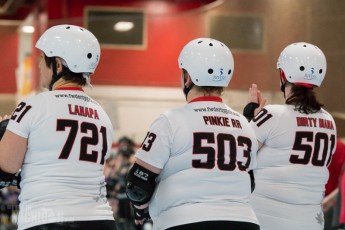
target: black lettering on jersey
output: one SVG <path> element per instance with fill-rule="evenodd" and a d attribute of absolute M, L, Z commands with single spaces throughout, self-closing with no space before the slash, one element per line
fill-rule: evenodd
<path fill-rule="evenodd" d="M 87 117 L 99 120 L 99 118 L 98 113 L 96 109 L 86 107 L 78 105 L 74 105 L 68 104 L 69 114 L 74 115 L 80 116 Z"/>
<path fill-rule="evenodd" d="M 247 167 L 248 168 L 251 161 L 251 157 L 252 145 L 251 139 L 247 138 L 249 137 L 240 136 L 237 138 L 238 142 L 238 146 L 242 147 L 243 149 L 243 155 L 247 160 L 243 166 L 243 162 L 238 161 L 237 163 L 238 167 L 241 171 L 246 171 Z"/>
<path fill-rule="evenodd" d="M 293 148 L 291 149 L 295 152 L 290 156 L 290 162 L 293 164 L 301 164 L 306 165 L 310 163 L 314 166 L 320 166 L 318 167 L 328 166 L 331 160 L 333 150 L 335 146 L 335 135 L 328 136 L 326 133 L 318 132 L 317 133 L 304 131 L 296 132 Z"/>
<path fill-rule="evenodd" d="M 230 127 L 229 120 L 229 118 L 228 117 L 212 116 L 203 116 L 204 123 L 207 125 L 221 126 L 225 126 Z"/>
<path fill-rule="evenodd" d="M 24 116 L 32 107 L 31 105 L 28 105 L 24 102 L 20 102 L 17 106 L 11 117 L 11 119 L 17 122 L 18 124 L 21 121 Z"/>
<path fill-rule="evenodd" d="M 98 151 L 94 150 L 90 153 L 88 150 L 90 146 L 97 146 L 99 143 L 99 133 L 100 133 L 103 140 L 101 144 L 101 159 L 100 164 L 104 165 L 104 159 L 108 149 L 106 136 L 106 128 L 102 126 L 99 132 L 97 126 L 95 124 L 87 122 L 81 122 L 79 131 L 79 124 L 78 120 L 57 119 L 56 131 L 66 131 L 67 128 L 69 131 L 66 141 L 62 149 L 60 154 L 59 159 L 68 159 L 70 155 L 79 132 L 82 134 L 80 139 L 79 160 L 97 163 L 98 157 Z"/>
<path fill-rule="evenodd" d="M 236 168 L 237 154 L 237 145 L 235 137 L 233 135 L 225 134 L 218 134 L 217 137 L 217 145 L 218 149 L 217 154 L 217 164 L 219 169 L 225 171 L 232 171 Z M 227 152 L 225 147 L 226 147 L 227 144 L 229 148 L 229 152 L 228 152 L 230 160 L 231 161 L 227 162 L 225 156 Z"/>
<path fill-rule="evenodd" d="M 264 108 L 252 119 L 253 123 L 254 121 L 259 128 L 261 125 L 272 117 L 272 114 L 269 114 L 267 110 Z"/>
<path fill-rule="evenodd" d="M 148 132 L 141 146 L 142 149 L 148 152 L 151 148 L 157 136 L 155 133 L 149 132 Z"/>
<path fill-rule="evenodd" d="M 209 144 L 214 144 L 215 140 L 214 133 L 208 133 L 204 132 L 206 133 L 193 133 L 193 155 L 202 154 L 206 154 L 206 160 L 197 159 L 193 159 L 192 162 L 192 166 L 195 168 L 211 169 L 215 167 L 216 151 L 214 147 L 208 146 L 204 146 L 202 145 L 203 141 L 206 141 L 208 145 Z"/>
<path fill-rule="evenodd" d="M 249 167 L 251 160 L 251 150 L 252 144 L 251 139 L 243 136 L 240 136 L 236 138 L 233 135 L 224 133 L 217 134 L 210 132 L 202 132 L 198 133 L 193 133 L 193 156 L 195 156 L 192 161 L 192 165 L 194 168 L 207 169 L 213 169 L 217 165 L 218 169 L 224 171 L 234 171 L 237 166 L 239 170 L 244 171 Z M 240 161 L 236 158 L 242 153 L 245 160 L 245 162 Z M 204 157 L 201 155 L 205 155 Z"/>
<path fill-rule="evenodd" d="M 242 127 L 240 121 L 236 119 L 231 119 L 231 122 L 233 127 L 242 129 Z"/>

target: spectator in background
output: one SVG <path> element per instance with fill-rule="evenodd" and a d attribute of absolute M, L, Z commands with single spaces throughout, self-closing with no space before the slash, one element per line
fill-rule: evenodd
<path fill-rule="evenodd" d="M 329 173 L 329 178 L 327 184 L 326 183 L 325 197 L 322 202 L 322 206 L 324 213 L 325 223 L 324 230 L 331 230 L 338 226 L 339 226 L 339 207 L 337 207 L 338 201 L 340 205 L 340 199 L 339 187 L 341 180 L 342 174 L 342 170 L 345 160 L 345 144 L 338 138 L 336 145 L 336 149 L 332 157 L 332 161 L 328 167 Z"/>
<path fill-rule="evenodd" d="M 0 191 L 0 230 L 12 230 L 17 229 L 17 217 L 19 209 L 18 204 L 19 206 L 19 202 L 18 198 L 20 190 L 16 187 L 14 186 L 10 186 L 5 188 Z"/>
<path fill-rule="evenodd" d="M 113 206 L 114 216 L 116 219 L 117 230 L 129 230 L 142 229 L 141 226 L 136 226 L 134 223 L 134 212 L 132 207 L 126 195 L 125 190 L 125 179 L 128 170 L 133 163 L 133 157 L 136 150 L 135 142 L 131 138 L 124 136 L 119 139 L 117 147 L 117 151 L 108 158 L 106 162 L 105 175 L 106 175 L 107 187 L 108 201 Z"/>
<path fill-rule="evenodd" d="M 108 201 L 111 207 L 112 207 L 114 218 L 116 218 L 118 211 L 118 204 L 117 193 L 115 189 L 116 184 L 117 184 L 119 179 L 118 176 L 119 167 L 121 166 L 121 161 L 120 163 L 119 158 L 116 154 L 112 153 L 106 160 L 104 171 L 106 184 L 107 196 Z"/>
<path fill-rule="evenodd" d="M 135 151 L 136 148 L 135 143 L 132 139 L 126 136 L 124 136 L 120 138 L 119 141 L 118 146 L 119 144 L 118 149 L 122 149 L 127 148 L 131 150 Z M 129 154 L 132 155 L 132 154 L 133 153 Z"/>
<path fill-rule="evenodd" d="M 117 226 L 119 230 L 132 230 L 136 229 L 136 225 L 134 223 L 134 213 L 130 203 L 126 195 L 125 185 L 125 181 L 126 175 L 129 169 L 132 164 L 132 157 L 135 153 L 134 144 L 132 146 L 131 142 L 126 142 L 132 140 L 128 139 L 123 143 L 120 142 L 119 148 L 117 152 L 117 157 L 121 159 L 120 162 L 121 164 L 117 173 L 118 178 L 118 182 L 115 186 L 115 190 L 117 194 L 118 201 Z"/>
<path fill-rule="evenodd" d="M 10 186 L 2 189 L 0 189 L 0 230 L 13 230 L 17 229 L 17 218 L 19 209 L 18 204 L 19 206 L 19 202 L 18 198 L 20 190 L 15 186 Z M 2 117 L 0 115 L 0 142 L 6 130 L 6 128 L 8 124 L 10 116 L 6 116 Z M 17 177 L 14 184 L 14 180 L 10 185 L 15 185 L 18 181 L 18 177 Z"/>

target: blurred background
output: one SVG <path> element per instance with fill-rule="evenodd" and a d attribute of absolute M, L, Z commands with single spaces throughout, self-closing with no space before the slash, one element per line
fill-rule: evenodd
<path fill-rule="evenodd" d="M 42 92 L 37 68 L 39 53 L 34 46 L 39 36 L 49 27 L 59 24 L 71 24 L 83 26 L 93 32 L 100 41 L 102 49 L 100 63 L 91 81 L 94 88 L 86 90 L 89 95 L 100 102 L 112 119 L 114 130 L 114 153 L 118 152 L 119 140 L 124 137 L 129 138 L 138 146 L 144 138 L 151 122 L 163 111 L 183 105 L 186 101 L 180 87 L 180 71 L 177 60 L 180 51 L 187 42 L 198 37 L 211 37 L 221 41 L 230 47 L 235 59 L 235 69 L 233 78 L 224 94 L 224 101 L 235 110 L 242 111 L 247 99 L 247 91 L 252 83 L 257 83 L 262 92 L 268 99 L 268 103 L 283 103 L 283 96 L 279 89 L 279 75 L 275 65 L 282 49 L 291 43 L 304 41 L 317 45 L 325 53 L 328 65 L 326 77 L 321 87 L 316 89 L 318 97 L 325 107 L 335 118 L 340 139 L 345 137 L 345 107 L 342 101 L 345 97 L 345 1 L 335 0 L 155 0 L 0 0 L 0 50 L 1 54 L 0 67 L 0 115 L 11 114 L 17 103 L 24 98 Z"/>
<path fill-rule="evenodd" d="M 345 1 L 335 0 L 204 0 L 22 0 L 0 0 L 0 48 L 2 55 L 0 66 L 1 79 L 0 86 L 0 114 L 8 114 L 12 112 L 16 104 L 25 97 L 41 92 L 37 67 L 39 54 L 34 45 L 40 35 L 48 28 L 57 24 L 73 24 L 86 27 L 98 37 L 102 48 L 99 66 L 92 78 L 93 89 L 86 89 L 88 93 L 103 105 L 113 121 L 115 141 L 125 135 L 133 139 L 136 143 L 141 143 L 146 134 L 149 125 L 161 112 L 184 104 L 185 100 L 180 87 L 180 71 L 178 67 L 177 60 L 180 51 L 187 42 L 198 37 L 210 37 L 220 40 L 229 46 L 233 53 L 235 61 L 234 77 L 224 95 L 226 104 L 241 111 L 245 104 L 248 89 L 251 83 L 257 83 L 271 104 L 283 101 L 282 95 L 279 91 L 279 76 L 276 67 L 277 58 L 284 47 L 291 43 L 303 41 L 315 44 L 323 50 L 327 58 L 328 66 L 325 82 L 317 91 L 320 100 L 335 117 L 340 137 L 344 136 L 345 105 L 342 101 L 345 96 L 344 84 L 345 54 Z"/>

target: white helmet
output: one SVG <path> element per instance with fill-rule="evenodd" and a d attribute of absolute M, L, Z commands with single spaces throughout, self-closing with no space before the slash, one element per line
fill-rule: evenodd
<path fill-rule="evenodd" d="M 277 68 L 283 70 L 286 80 L 291 83 L 309 86 L 320 86 L 325 76 L 327 67 L 326 59 L 324 53 L 315 45 L 303 42 L 291 44 L 284 49 L 281 53 L 277 63 Z"/>
<path fill-rule="evenodd" d="M 48 57 L 59 57 L 63 59 L 66 63 L 71 72 L 78 73 L 94 73 L 95 70 L 99 62 L 100 56 L 100 47 L 99 43 L 97 39 L 91 32 L 84 28 L 78 26 L 70 25 L 58 25 L 52 27 L 45 31 L 39 39 L 36 44 L 36 48 L 40 49 Z"/>
<path fill-rule="evenodd" d="M 199 38 L 191 41 L 185 45 L 180 54 L 178 59 L 179 67 L 186 70 L 189 74 L 191 78 L 193 83 L 198 86 L 209 86 L 224 87 L 228 86 L 233 74 L 234 70 L 234 60 L 232 54 L 230 50 L 227 46 L 220 42 L 214 39 L 208 38 Z"/>

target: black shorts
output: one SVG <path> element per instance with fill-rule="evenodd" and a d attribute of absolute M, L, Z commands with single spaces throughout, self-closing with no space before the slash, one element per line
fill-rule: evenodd
<path fill-rule="evenodd" d="M 83 221 L 69 222 L 53 223 L 36 226 L 35 226 L 26 230 L 86 230 L 88 229 L 93 230 L 99 229 L 106 230 L 116 230 L 116 224 L 114 220 L 95 220 L 93 221 Z"/>
<path fill-rule="evenodd" d="M 199 222 L 182 225 L 176 226 L 166 229 L 167 230 L 201 230 L 199 229 L 206 230 L 216 230 L 214 229 L 221 230 L 260 230 L 260 226 L 256 224 L 247 222 L 229 221 L 205 221 L 203 222 Z"/>

